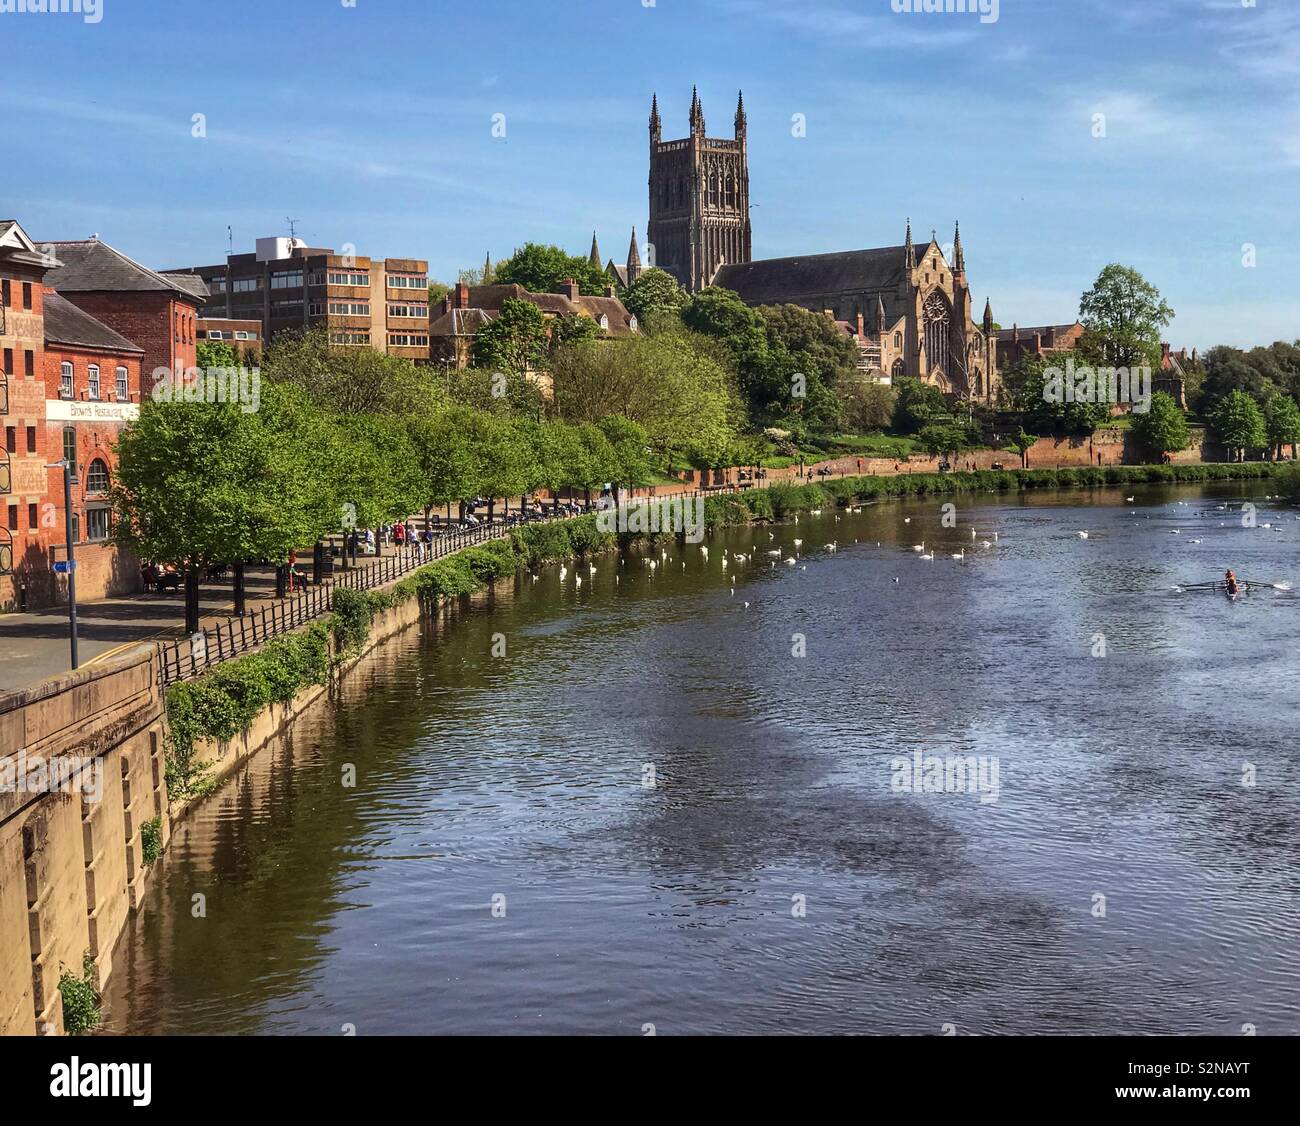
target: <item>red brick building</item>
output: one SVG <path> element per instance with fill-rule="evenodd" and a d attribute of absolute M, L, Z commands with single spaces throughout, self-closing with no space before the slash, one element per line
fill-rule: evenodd
<path fill-rule="evenodd" d="M 53 573 L 53 564 L 66 558 L 66 533 L 70 522 L 77 551 L 78 598 L 88 600 L 139 589 L 139 564 L 110 543 L 109 493 L 116 470 L 115 442 L 121 429 L 138 416 L 141 398 L 152 385 L 148 363 L 195 365 L 193 311 L 199 300 L 97 241 L 36 245 L 15 221 L 0 221 L 0 340 L 5 362 L 0 381 L 0 421 L 5 439 L 0 451 L 0 610 L 48 606 L 66 599 L 66 579 Z M 46 468 L 65 457 L 74 467 L 72 513 L 65 513 L 62 468 Z M 141 345 L 86 310 L 88 304 L 119 324 L 130 324 L 149 344 Z M 59 277 L 73 286 L 68 297 L 55 291 Z M 53 248 L 70 248 L 67 262 Z"/>
<path fill-rule="evenodd" d="M 997 334 L 997 353 L 999 367 L 1004 370 L 1015 365 L 1025 355 L 1039 357 L 1053 353 L 1068 352 L 1075 348 L 1084 332 L 1084 326 L 1077 321 L 1072 324 L 1023 327 L 1015 325 L 1010 329 L 1000 330 Z"/>
<path fill-rule="evenodd" d="M 120 431 L 138 416 L 142 390 L 141 371 L 142 349 L 51 290 L 44 295 L 46 424 L 44 444 L 48 462 L 66 457 L 74 466 L 72 528 L 77 549 L 79 597 L 89 599 L 137 589 L 139 573 L 138 562 L 111 545 L 109 490 L 116 473 L 116 440 Z M 50 486 L 54 492 L 49 508 L 51 549 L 61 559 L 66 549 L 60 474 L 56 472 Z"/>
<path fill-rule="evenodd" d="M 95 237 L 90 240 L 53 242 L 41 245 L 52 251 L 60 264 L 50 270 L 45 281 L 63 297 L 142 349 L 141 368 L 147 391 L 154 383 L 153 373 L 157 368 L 186 369 L 196 365 L 197 311 L 206 299 L 209 291 L 201 278 L 191 275 L 164 275 L 148 269 Z"/>
<path fill-rule="evenodd" d="M 225 344 L 232 348 L 238 356 L 256 364 L 262 350 L 261 322 L 257 320 L 246 320 L 201 316 L 197 323 L 196 337 L 198 344 L 209 341 Z"/>
<path fill-rule="evenodd" d="M 41 541 L 41 513 L 48 494 L 49 472 L 44 469 L 45 388 L 44 373 L 43 281 L 49 262 L 15 220 L 0 221 L 0 349 L 4 358 L 0 376 L 0 420 L 5 438 L 0 455 L 0 608 L 13 609 L 21 603 L 29 574 L 48 574 L 48 555 Z"/>

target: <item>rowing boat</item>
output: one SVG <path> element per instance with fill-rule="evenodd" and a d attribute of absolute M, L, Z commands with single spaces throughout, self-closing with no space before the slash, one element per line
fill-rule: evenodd
<path fill-rule="evenodd" d="M 1231 591 L 1224 579 L 1211 582 L 1174 585 L 1173 590 L 1179 593 L 1207 592 L 1214 593 L 1223 593 L 1234 599 L 1256 591 L 1271 590 L 1290 592 L 1292 588 L 1289 583 L 1278 583 L 1244 580 L 1237 580 L 1235 592 Z"/>

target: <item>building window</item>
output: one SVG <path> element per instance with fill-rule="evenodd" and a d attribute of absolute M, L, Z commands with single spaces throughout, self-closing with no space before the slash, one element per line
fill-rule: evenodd
<path fill-rule="evenodd" d="M 5 307 L 11 307 L 11 282 L 8 278 L 0 282 L 0 303 Z"/>
<path fill-rule="evenodd" d="M 19 509 L 17 504 L 10 504 L 8 507 L 8 527 L 10 531 L 17 531 L 19 528 Z"/>
<path fill-rule="evenodd" d="M 28 508 L 28 523 L 29 531 L 35 533 L 38 529 L 39 520 L 38 515 L 38 505 L 35 503 L 29 503 Z"/>
<path fill-rule="evenodd" d="M 309 306 L 309 315 L 313 317 L 325 316 L 326 304 L 323 302 L 312 302 Z"/>
<path fill-rule="evenodd" d="M 393 318 L 406 318 L 427 319 L 429 310 L 427 305 L 409 305 L 389 304 L 388 309 L 389 316 Z"/>
<path fill-rule="evenodd" d="M 300 298 L 272 300 L 271 307 L 271 316 L 277 316 L 300 315 L 299 311 L 303 308 L 304 301 Z"/>
<path fill-rule="evenodd" d="M 226 280 L 224 276 L 217 276 L 212 278 L 208 279 L 208 285 L 210 290 L 214 292 L 224 292 L 226 285 Z"/>
<path fill-rule="evenodd" d="M 23 309 L 29 312 L 32 308 L 32 285 L 28 282 L 24 282 L 22 286 Z"/>
<path fill-rule="evenodd" d="M 92 400 L 99 400 L 101 391 L 100 382 L 100 367 L 94 363 L 88 366 L 88 397 Z"/>
<path fill-rule="evenodd" d="M 80 519 L 78 514 L 74 512 L 71 516 L 71 521 L 72 539 L 74 543 L 80 543 Z"/>
<path fill-rule="evenodd" d="M 330 335 L 331 344 L 348 345 L 370 345 L 370 336 L 369 332 L 335 332 Z"/>
<path fill-rule="evenodd" d="M 393 288 L 427 289 L 428 285 L 427 276 L 415 276 L 389 275 L 387 281 L 388 287 Z"/>
<path fill-rule="evenodd" d="M 116 399 L 119 401 L 129 401 L 129 376 L 128 369 L 123 366 L 116 367 Z"/>
<path fill-rule="evenodd" d="M 328 284 L 340 286 L 363 286 L 367 287 L 371 284 L 369 274 L 363 273 L 336 272 L 332 271 L 328 274 Z"/>
<path fill-rule="evenodd" d="M 105 508 L 89 508 L 87 512 L 87 541 L 103 541 L 108 539 L 109 529 L 109 510 Z"/>
<path fill-rule="evenodd" d="M 61 398 L 68 399 L 72 398 L 74 394 L 74 385 L 73 381 L 74 377 L 73 364 L 65 360 L 61 365 L 61 373 L 59 393 Z"/>
<path fill-rule="evenodd" d="M 107 467 L 103 459 L 95 458 L 87 468 L 86 481 L 86 488 L 88 493 L 102 494 L 107 492 L 109 487 L 109 476 Z"/>
<path fill-rule="evenodd" d="M 28 377 L 34 377 L 35 372 L 34 357 L 34 352 L 27 348 L 24 352 L 24 374 Z"/>
<path fill-rule="evenodd" d="M 5 375 L 13 375 L 13 348 L 5 348 L 3 351 L 3 371 Z"/>
<path fill-rule="evenodd" d="M 608 330 L 610 325 L 608 315 L 602 314 L 599 318 L 599 324 L 602 330 Z"/>
<path fill-rule="evenodd" d="M 288 271 L 272 272 L 271 277 L 271 289 L 300 288 L 303 284 L 303 273 L 300 269 L 296 271 Z"/>
<path fill-rule="evenodd" d="M 8 453 L 12 454 L 17 452 L 17 428 L 13 426 L 9 426 L 5 428 L 5 447 Z"/>
<path fill-rule="evenodd" d="M 234 336 L 235 340 L 252 340 L 257 338 L 254 333 L 247 331 L 235 331 Z"/>
<path fill-rule="evenodd" d="M 896 332 L 893 337 L 893 346 L 896 351 L 902 348 L 902 333 Z"/>
<path fill-rule="evenodd" d="M 424 335 L 402 334 L 388 334 L 389 345 L 396 347 L 427 347 L 429 338 Z"/>
<path fill-rule="evenodd" d="M 260 289 L 261 281 L 260 277 L 253 277 L 251 278 L 239 278 L 234 280 L 231 288 L 233 292 L 250 292 Z"/>
<path fill-rule="evenodd" d="M 28 454 L 35 454 L 37 451 L 37 428 L 29 425 L 26 429 L 26 450 Z"/>
<path fill-rule="evenodd" d="M 370 316 L 370 302 L 330 302 L 328 309 L 330 315 L 345 316 Z"/>
<path fill-rule="evenodd" d="M 77 464 L 77 450 L 76 431 L 74 427 L 65 427 L 63 431 L 63 458 L 67 461 L 72 481 L 76 481 L 78 477 Z"/>

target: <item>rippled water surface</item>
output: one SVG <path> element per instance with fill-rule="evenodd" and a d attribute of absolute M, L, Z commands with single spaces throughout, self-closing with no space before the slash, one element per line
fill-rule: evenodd
<path fill-rule="evenodd" d="M 1300 520 L 1250 487 L 1098 492 L 962 501 L 956 529 L 942 528 L 938 501 L 887 505 L 710 536 L 707 549 L 673 547 L 653 577 L 640 554 L 514 581 L 392 641 L 351 676 L 340 699 L 301 720 L 288 747 L 256 757 L 178 828 L 143 910 L 119 945 L 107 999 L 110 1030 L 138 1032 L 484 1033 L 799 1032 L 936 1033 L 948 1022 L 962 1033 L 1179 1033 L 1300 1032 L 1300 765 L 1296 745 L 1300 596 L 1264 592 L 1240 601 L 1170 589 L 1233 568 L 1249 579 L 1300 579 Z M 895 793 L 891 761 L 914 754 L 993 756 L 998 793 Z M 1252 496 L 1273 528 L 1246 529 L 1228 507 Z M 804 541 L 794 567 L 766 555 Z M 754 558 L 721 568 L 725 548 Z"/>

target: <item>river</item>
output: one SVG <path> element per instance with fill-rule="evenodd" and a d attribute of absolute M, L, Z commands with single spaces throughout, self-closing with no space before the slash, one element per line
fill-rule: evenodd
<path fill-rule="evenodd" d="M 1223 575 L 1296 580 L 1300 519 L 1265 495 L 1267 483 L 957 498 L 956 528 L 942 526 L 940 498 L 720 532 L 649 569 L 640 554 L 522 576 L 396 638 L 354 673 L 342 700 L 309 713 L 284 749 L 257 756 L 178 827 L 141 911 L 120 940 L 106 998 L 106 1031 L 140 1033 L 810 1033 L 1242 1034 L 1300 1033 L 1300 757 L 1296 745 L 1300 596 L 1265 591 L 1238 601 L 1170 588 Z M 899 792 L 914 753 L 974 757 L 984 768 L 967 792 Z M 1268 527 L 1245 528 L 1233 506 L 1251 497 Z M 724 549 L 754 556 L 723 568 Z"/>

